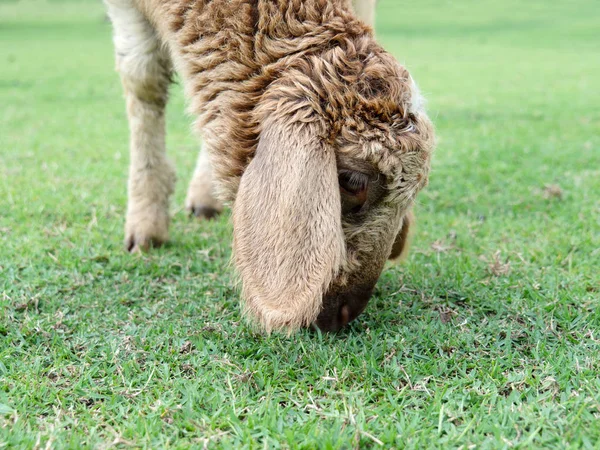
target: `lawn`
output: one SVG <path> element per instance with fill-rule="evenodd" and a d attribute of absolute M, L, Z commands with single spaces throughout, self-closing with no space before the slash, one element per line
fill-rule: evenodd
<path fill-rule="evenodd" d="M 120 83 L 114 69 L 110 26 L 98 1 L 1 1 L 0 6 L 0 448 L 353 448 L 600 448 L 600 3 L 596 0 L 550 1 L 379 1 L 378 39 L 410 69 L 429 101 L 428 107 L 439 137 L 429 187 L 418 197 L 418 226 L 407 261 L 387 267 L 365 314 L 342 333 L 261 336 L 241 317 L 235 278 L 229 265 L 231 233 L 230 216 L 208 223 L 188 219 L 182 206 L 198 149 L 178 84 L 168 111 L 168 152 L 178 168 L 179 182 L 172 206 L 171 244 L 148 254 L 132 256 L 123 251 L 128 132 Z"/>

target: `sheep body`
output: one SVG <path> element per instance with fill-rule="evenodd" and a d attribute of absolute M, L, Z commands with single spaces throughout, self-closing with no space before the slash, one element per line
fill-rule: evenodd
<path fill-rule="evenodd" d="M 198 117 L 197 126 L 204 139 L 204 149 L 187 198 L 192 209 L 212 200 L 213 181 L 217 184 L 219 200 L 233 202 L 235 262 L 243 281 L 246 308 L 267 329 L 309 325 L 325 307 L 323 297 L 334 291 L 338 304 L 343 295 L 363 298 L 371 290 L 400 231 L 417 192 L 426 184 L 434 135 L 415 84 L 408 72 L 376 43 L 369 27 L 354 16 L 346 0 L 106 0 L 114 26 L 117 63 L 125 88 L 132 139 L 126 243 L 130 251 L 165 241 L 168 224 L 168 198 L 175 178 L 164 153 L 164 109 L 172 65 L 181 73 L 192 112 Z M 367 220 L 357 224 L 342 218 L 335 169 L 340 160 L 369 162 L 385 180 L 386 195 L 373 204 Z M 351 296 L 348 288 L 360 285 Z M 262 155 L 255 159 L 264 139 Z M 304 181 L 314 175 L 311 186 Z"/>
<path fill-rule="evenodd" d="M 198 1 L 189 0 L 169 1 L 139 0 L 137 4 L 158 31 L 163 41 L 168 43 L 178 72 L 182 75 L 190 105 L 190 111 L 198 117 L 197 126 L 211 154 L 222 200 L 234 200 L 240 177 L 253 154 L 261 126 L 254 112 L 268 87 L 285 71 L 305 62 L 312 53 L 318 55 L 334 43 L 344 50 L 337 56 L 344 57 L 343 52 L 356 51 L 383 53 L 373 40 L 367 27 L 353 15 L 345 1 L 290 0 L 273 2 L 269 1 L 228 0 Z M 326 97 L 317 101 L 328 101 Z"/>

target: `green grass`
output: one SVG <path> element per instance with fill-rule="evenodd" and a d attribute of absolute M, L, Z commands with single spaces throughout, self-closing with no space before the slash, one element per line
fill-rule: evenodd
<path fill-rule="evenodd" d="M 229 448 L 330 448 L 374 447 L 397 448 L 600 448 L 600 18 L 598 0 L 561 1 L 380 1 L 378 35 L 382 43 L 410 68 L 426 96 L 440 139 L 429 186 L 418 198 L 418 227 L 408 261 L 387 267 L 367 312 L 340 334 L 322 335 L 302 331 L 290 337 L 257 335 L 242 319 L 229 260 L 231 229 L 228 216 L 211 223 L 190 222 L 181 208 L 198 147 L 185 114 L 180 86 L 175 86 L 169 110 L 169 149 L 181 179 L 173 203 L 172 244 L 144 256 L 130 256 L 122 250 L 123 218 L 126 204 L 127 128 L 121 89 L 114 67 L 109 24 L 99 2 L 0 2 L 0 448 L 218 447 Z"/>

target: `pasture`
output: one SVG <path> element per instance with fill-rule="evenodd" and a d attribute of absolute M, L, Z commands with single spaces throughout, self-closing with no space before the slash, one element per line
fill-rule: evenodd
<path fill-rule="evenodd" d="M 454 2 L 379 0 L 377 31 L 379 41 L 410 69 L 426 98 L 439 138 L 429 185 L 418 198 L 416 229 L 408 259 L 388 266 L 364 315 L 337 334 L 260 335 L 241 317 L 235 277 L 229 264 L 231 227 L 228 213 L 212 223 L 189 219 L 182 207 L 199 148 L 184 109 L 180 83 L 173 86 L 168 112 L 168 149 L 179 179 L 172 205 L 171 242 L 145 255 L 129 255 L 122 249 L 128 157 L 128 132 L 122 90 L 114 68 L 111 29 L 100 1 L 24 1 L 0 2 L 0 448 L 475 448 L 597 448 L 600 440 L 600 13 L 597 0 L 505 2 L 463 0 Z"/>

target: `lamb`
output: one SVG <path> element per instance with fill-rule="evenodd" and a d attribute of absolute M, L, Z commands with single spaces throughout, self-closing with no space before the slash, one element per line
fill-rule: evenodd
<path fill-rule="evenodd" d="M 196 216 L 211 217 L 221 211 L 224 202 L 231 203 L 233 224 L 233 260 L 241 279 L 243 310 L 267 332 L 315 326 L 323 330 L 338 330 L 363 312 L 387 260 L 404 253 L 412 218 L 411 207 L 418 192 L 427 184 L 434 139 L 433 127 L 424 110 L 422 98 L 412 77 L 373 38 L 372 29 L 354 15 L 349 0 L 105 0 L 113 25 L 117 67 L 125 92 L 130 130 L 130 164 L 125 240 L 126 249 L 135 253 L 163 243 L 168 239 L 169 203 L 176 175 L 165 154 L 165 108 L 173 70 L 180 72 L 190 107 L 204 141 L 185 205 Z"/>

